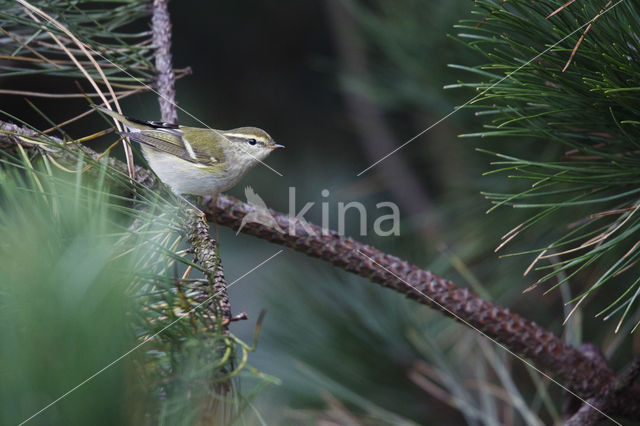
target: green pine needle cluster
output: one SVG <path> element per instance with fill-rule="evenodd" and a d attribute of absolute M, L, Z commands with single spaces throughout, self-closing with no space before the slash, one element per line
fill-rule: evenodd
<path fill-rule="evenodd" d="M 112 86 L 127 89 L 140 89 L 140 83 L 151 83 L 154 77 L 153 50 L 150 42 L 151 34 L 145 25 L 138 31 L 131 31 L 142 18 L 150 15 L 148 3 L 135 0 L 30 1 L 29 4 L 47 14 L 71 32 L 101 67 L 100 72 L 85 54 L 79 45 L 59 26 L 30 9 L 13 0 L 1 0 L 0 5 L 0 53 L 2 60 L 0 67 L 0 77 L 35 76 L 52 76 L 85 80 L 85 72 L 100 84 L 104 84 L 101 72 L 107 77 Z M 68 52 L 78 56 L 78 64 L 70 59 Z"/>
<path fill-rule="evenodd" d="M 535 284 L 546 283 L 553 289 L 567 282 L 587 282 L 571 302 L 577 304 L 606 285 L 608 304 L 596 315 L 605 319 L 616 316 L 620 322 L 636 310 L 640 287 L 637 263 L 640 258 L 640 149 L 640 6 L 629 1 L 605 2 L 590 0 L 576 2 L 560 10 L 565 1 L 515 1 L 505 2 L 476 1 L 478 18 L 460 23 L 457 38 L 485 57 L 487 63 L 470 69 L 480 78 L 478 82 L 464 82 L 449 87 L 473 87 L 479 94 L 468 107 L 476 110 L 476 115 L 486 119 L 485 131 L 462 135 L 466 137 L 503 137 L 506 142 L 502 153 L 484 152 L 496 156 L 493 173 L 502 173 L 514 180 L 512 193 L 485 192 L 485 196 L 494 204 L 490 210 L 504 206 L 531 210 L 530 216 L 504 236 L 500 247 L 528 232 L 544 232 L 547 245 L 521 253 L 532 257 L 531 268 L 542 272 Z"/>
<path fill-rule="evenodd" d="M 273 381 L 247 364 L 247 355 L 254 347 L 223 331 L 213 305 L 211 286 L 187 252 L 186 223 L 176 200 L 166 201 L 169 194 L 135 186 L 136 205 L 131 205 L 131 183 L 126 175 L 107 166 L 105 161 L 97 161 L 70 150 L 77 163 L 55 161 L 50 154 L 67 148 L 52 141 L 42 140 L 42 152 L 18 149 L 15 155 L 3 150 L 0 162 L 0 270 L 1 364 L 6 366 L 0 388 L 2 423 L 16 424 L 32 415 L 98 371 L 105 368 L 78 391 L 47 409 L 42 415 L 49 418 L 84 420 L 82 424 L 121 423 L 123 417 L 136 424 L 194 424 L 213 421 L 230 421 L 242 413 L 247 401 L 234 384 L 241 375 L 262 386 Z M 189 278 L 181 278 L 187 266 L 195 268 Z M 107 406 L 112 420 L 99 418 Z M 84 410 L 76 411 L 79 403 L 96 408 Z M 110 389 L 108 401 L 102 401 L 105 389 Z"/>
<path fill-rule="evenodd" d="M 17 424 L 47 406 L 40 416 L 66 423 L 103 424 L 188 424 L 232 422 L 243 413 L 253 392 L 241 393 L 236 385 L 242 375 L 258 388 L 275 381 L 247 364 L 248 353 L 254 348 L 223 329 L 216 307 L 212 284 L 188 251 L 188 225 L 178 199 L 166 189 L 150 189 L 132 181 L 125 171 L 111 167 L 108 148 L 98 159 L 85 154 L 75 143 L 89 141 L 108 132 L 100 132 L 80 138 L 61 128 L 86 114 L 58 123 L 29 103 L 52 127 L 44 134 L 8 111 L 0 111 L 10 121 L 35 131 L 38 137 L 25 137 L 3 130 L 3 138 L 13 137 L 26 144 L 26 148 L 12 146 L 0 152 L 0 267 L 1 363 L 19 373 L 2 376 L 0 423 Z M 55 97 L 62 106 L 66 98 L 94 96 L 122 98 L 148 89 L 154 78 L 153 54 L 147 22 L 151 5 L 136 0 L 26 1 L 0 0 L 0 77 L 11 89 L 0 89 L 0 93 L 36 97 Z M 22 92 L 14 83 L 29 75 L 52 86 L 63 78 L 83 81 L 95 95 L 88 95 L 80 88 L 69 94 L 36 92 L 30 85 Z M 89 377 L 88 382 L 48 408 L 50 403 Z M 64 139 L 47 136 L 56 129 Z M 44 329 L 39 325 L 39 317 L 49 326 Z M 189 277 L 184 274 L 188 266 L 193 268 Z M 22 344 L 29 335 L 28 349 Z"/>

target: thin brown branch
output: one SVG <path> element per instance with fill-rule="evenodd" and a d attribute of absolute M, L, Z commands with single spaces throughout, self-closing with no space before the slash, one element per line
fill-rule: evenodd
<path fill-rule="evenodd" d="M 613 0 L 607 1 L 607 3 L 591 21 L 582 34 L 573 49 L 570 56 L 562 70 L 562 73 L 566 71 L 570 65 L 584 39 L 585 39 L 586 35 L 591 29 L 596 20 L 611 6 Z M 567 6 L 573 2 L 570 2 L 563 7 L 563 8 Z M 558 12 L 557 10 L 554 14 Z"/>
<path fill-rule="evenodd" d="M 4 28 L 0 27 L 0 32 L 1 32 L 13 40 L 17 44 L 26 49 L 32 53 L 39 58 L 42 62 L 46 62 L 51 64 L 56 68 L 63 68 L 54 61 L 46 57 L 36 50 L 27 44 L 22 42 L 19 37 L 5 30 Z M 1 59 L 13 58 L 13 57 L 5 55 L 0 55 Z M 36 60 L 36 58 L 31 58 L 31 60 Z"/>
<path fill-rule="evenodd" d="M 55 93 L 39 92 L 18 90 L 6 89 L 0 89 L 0 94 L 13 95 L 24 96 L 29 97 L 50 98 L 59 99 L 80 98 L 84 98 L 88 97 L 93 98 L 99 97 L 99 95 L 94 93 L 85 94 L 83 93 Z M 137 91 L 131 90 L 129 91 L 115 92 L 119 99 L 120 98 L 126 95 L 135 93 Z"/>
<path fill-rule="evenodd" d="M 34 54 L 41 55 L 37 58 L 7 55 L 0 54 L 0 59 L 4 60 L 13 61 L 35 63 L 49 63 L 53 65 L 74 65 L 73 61 L 69 60 L 53 59 L 47 58 L 43 56 L 36 51 L 32 50 Z M 119 68 L 120 65 L 113 63 L 106 63 L 101 65 L 104 68 Z M 147 70 L 148 66 L 130 65 L 129 68 L 134 69 Z M 78 60 L 79 63 L 84 66 L 89 66 L 92 64 L 88 61 L 84 61 Z M 0 27 L 0 32 L 2 32 L 9 36 L 15 41 L 17 40 Z M 28 45 L 21 44 L 24 48 Z"/>
<path fill-rule="evenodd" d="M 544 19 L 549 19 L 557 14 L 575 2 L 575 0 L 570 0 L 555 10 Z"/>

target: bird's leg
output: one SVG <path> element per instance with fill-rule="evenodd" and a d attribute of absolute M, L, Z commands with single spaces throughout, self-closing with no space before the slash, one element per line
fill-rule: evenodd
<path fill-rule="evenodd" d="M 203 218 L 204 219 L 206 223 L 206 218 L 205 214 L 201 210 L 188 200 L 186 198 L 179 194 L 176 194 L 178 197 L 190 206 L 191 206 L 197 215 Z"/>
<path fill-rule="evenodd" d="M 217 207 L 217 202 L 219 194 L 220 193 L 216 193 L 211 196 L 211 201 L 210 199 L 209 205 L 213 207 L 214 216 L 215 218 L 215 214 Z"/>
<path fill-rule="evenodd" d="M 213 194 L 209 205 L 214 207 L 213 208 L 213 212 L 214 212 L 212 220 L 214 227 L 215 240 L 219 242 L 217 223 L 215 219 L 216 214 L 215 214 L 217 207 L 218 193 L 214 193 L 216 194 Z"/>

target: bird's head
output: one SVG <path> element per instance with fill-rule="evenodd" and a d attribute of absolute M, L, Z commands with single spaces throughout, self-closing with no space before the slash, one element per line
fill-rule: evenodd
<path fill-rule="evenodd" d="M 254 163 L 265 158 L 275 149 L 285 147 L 276 143 L 268 133 L 261 129 L 253 127 L 243 127 L 221 132 L 222 134 L 229 142 L 228 147 L 236 157 L 249 163 Z"/>

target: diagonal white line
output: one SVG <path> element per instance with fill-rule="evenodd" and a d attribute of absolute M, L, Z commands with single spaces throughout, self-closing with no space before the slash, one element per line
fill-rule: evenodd
<path fill-rule="evenodd" d="M 56 399 L 26 419 L 21 422 L 18 426 L 23 425 L 31 420 L 91 380 L 138 349 L 145 344 L 150 341 L 188 315 L 185 315 L 178 318 L 170 323 L 154 334 L 146 338 L 140 343 L 85 379 L 85 380 L 73 387 Z M 229 288 L 236 283 L 284 251 L 282 249 L 277 252 L 248 271 L 226 286 Z M 219 291 L 205 300 L 185 313 L 189 314 L 220 294 Z"/>
<path fill-rule="evenodd" d="M 555 380 L 550 376 L 522 357 L 517 354 L 507 347 L 490 336 L 455 313 L 434 299 L 418 289 L 379 263 L 374 259 L 363 253 L 358 249 L 354 250 L 375 264 L 414 290 L 444 311 L 451 315 L 464 324 L 480 334 L 518 359 L 522 362 L 536 371 L 543 376 L 592 408 L 617 425 L 622 426 L 622 424 L 618 422 L 590 403 L 582 398 L 559 382 Z"/>
<path fill-rule="evenodd" d="M 422 131 L 366 168 L 358 173 L 356 176 L 360 176 L 401 149 L 433 128 L 486 93 L 490 90 L 510 77 L 560 44 L 584 28 L 591 24 L 597 19 L 610 11 L 625 0 L 619 0 L 603 12 L 590 20 L 567 35 L 546 49 L 539 53 L 528 61 L 514 70 L 508 73 L 501 79 L 494 83 L 483 91 L 467 101 L 462 105 L 457 107 Z"/>

